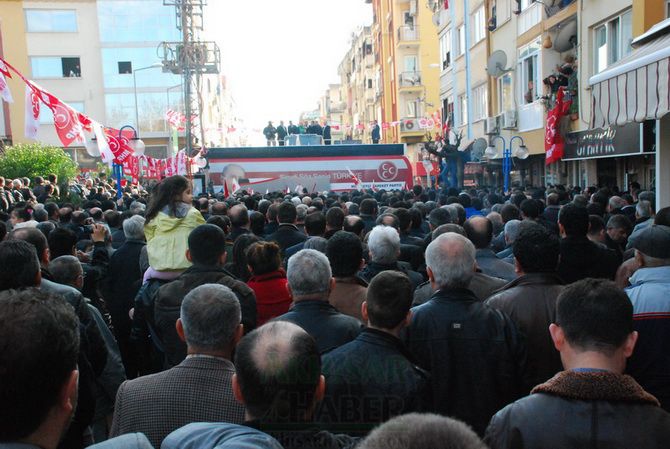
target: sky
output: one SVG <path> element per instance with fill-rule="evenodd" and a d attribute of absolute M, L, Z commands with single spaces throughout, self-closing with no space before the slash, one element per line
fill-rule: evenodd
<path fill-rule="evenodd" d="M 228 85 L 237 104 L 238 114 L 248 128 L 263 128 L 270 119 L 277 125 L 280 119 L 297 121 L 301 112 L 316 109 L 319 98 L 323 96 L 329 84 L 339 82 L 337 68 L 350 46 L 351 34 L 360 27 L 372 24 L 372 5 L 361 0 L 209 0 L 205 13 L 206 17 L 205 30 L 208 39 L 215 40 L 221 49 L 222 72 L 227 77 Z"/>

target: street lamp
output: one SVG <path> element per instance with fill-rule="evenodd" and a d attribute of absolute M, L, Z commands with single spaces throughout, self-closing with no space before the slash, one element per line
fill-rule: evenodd
<path fill-rule="evenodd" d="M 512 136 L 509 142 L 509 148 L 507 145 L 507 140 L 502 136 L 496 135 L 491 138 L 489 146 L 485 151 L 485 155 L 489 160 L 500 156 L 494 142 L 497 137 L 503 141 L 503 169 L 502 167 L 504 178 L 504 192 L 508 192 L 509 188 L 509 177 L 512 166 L 512 157 L 516 157 L 520 159 L 526 159 L 529 155 L 529 151 L 524 142 L 523 138 L 520 136 Z M 517 138 L 520 142 L 520 146 L 513 148 L 513 143 Z"/>
<path fill-rule="evenodd" d="M 133 70 L 133 80 L 134 90 L 135 110 L 136 122 L 135 124 L 138 131 L 140 128 L 139 123 L 138 100 L 137 92 L 136 73 L 138 71 L 150 69 L 155 68 L 163 67 L 163 63 L 155 63 L 151 65 Z"/>

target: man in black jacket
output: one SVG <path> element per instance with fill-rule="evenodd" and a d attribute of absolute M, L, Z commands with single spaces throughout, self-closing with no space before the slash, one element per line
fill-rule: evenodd
<path fill-rule="evenodd" d="M 119 249 L 111 256 L 104 285 L 103 295 L 111 315 L 116 336 L 126 370 L 126 375 L 131 380 L 146 371 L 140 369 L 141 361 L 137 349 L 130 343 L 131 323 L 129 312 L 134 306 L 134 300 L 142 284 L 142 277 L 143 273 L 140 269 L 140 254 L 145 246 L 144 229 L 145 219 L 140 216 L 133 216 L 123 222 L 125 241 Z"/>
<path fill-rule="evenodd" d="M 308 237 L 298 229 L 296 225 L 297 219 L 297 213 L 296 206 L 291 202 L 283 202 L 278 206 L 277 215 L 277 221 L 279 225 L 275 232 L 267 236 L 267 241 L 274 241 L 279 245 L 283 257 L 286 249 L 297 244 L 305 241 Z"/>
<path fill-rule="evenodd" d="M 329 296 L 335 284 L 329 262 L 325 255 L 317 251 L 309 249 L 303 249 L 289 259 L 287 269 L 288 287 L 294 302 L 293 307 L 285 314 L 274 319 L 278 321 L 289 321 L 301 327 L 315 339 L 320 353 L 336 348 L 356 338 L 361 331 L 363 326 L 359 320 L 350 316 L 338 312 L 328 301 Z"/>
<path fill-rule="evenodd" d="M 481 435 L 493 414 L 503 406 L 522 396 L 522 387 L 524 383 L 526 350 L 514 322 L 503 313 L 481 303 L 467 287 L 475 272 L 475 249 L 473 244 L 464 237 L 455 233 L 447 233 L 436 238 L 426 249 L 427 272 L 435 293 L 427 303 L 412 309 L 412 320 L 404 335 L 408 348 L 415 356 L 420 367 L 431 372 L 433 407 L 434 412 L 463 420 Z"/>
<path fill-rule="evenodd" d="M 603 448 L 614 449 L 635 448 L 642 449 L 667 447 L 670 436 L 670 415 L 659 407 L 658 399 L 646 392 L 632 377 L 623 374 L 627 358 L 631 356 L 638 336 L 633 329 L 633 307 L 626 294 L 608 280 L 585 279 L 567 287 L 558 298 L 556 322 L 550 326 L 551 337 L 566 369 L 545 383 L 535 387 L 531 395 L 505 407 L 493 417 L 486 433 L 486 441 L 492 449 L 515 448 L 533 449 L 548 448 Z"/>
<path fill-rule="evenodd" d="M 409 322 L 411 317 L 412 287 L 407 275 L 394 271 L 387 271 L 377 275 L 368 287 L 367 300 L 362 304 L 361 313 L 368 325 L 355 340 L 323 356 L 323 371 L 328 386 L 318 421 L 349 434 L 365 434 L 375 426 L 397 415 L 425 411 L 428 400 L 428 374 L 414 364 L 412 356 L 398 337 L 400 332 Z"/>
<path fill-rule="evenodd" d="M 256 326 L 256 301 L 254 293 L 247 285 L 234 278 L 230 273 L 223 269 L 226 260 L 225 245 L 225 237 L 222 230 L 217 225 L 205 224 L 197 227 L 189 234 L 186 258 L 194 264 L 173 281 L 166 284 L 159 288 L 155 302 L 155 317 L 156 331 L 163 346 L 168 366 L 174 366 L 182 362 L 186 356 L 186 345 L 178 336 L 175 325 L 180 313 L 181 303 L 186 294 L 198 286 L 205 284 L 221 284 L 228 287 L 234 292 L 240 303 L 242 314 L 242 322 L 245 332 L 251 332 Z"/>
<path fill-rule="evenodd" d="M 288 133 L 288 131 L 286 127 L 285 126 L 283 121 L 280 121 L 280 123 L 276 129 L 276 130 L 279 146 L 284 146 L 285 144 L 285 140 Z"/>
<path fill-rule="evenodd" d="M 589 228 L 589 216 L 586 208 L 571 203 L 562 207 L 559 216 L 559 227 L 562 238 L 560 244 L 560 259 L 558 269 L 558 274 L 566 284 L 587 278 L 599 278 L 614 279 L 620 261 L 615 251 L 604 248 L 590 241 L 587 236 Z"/>

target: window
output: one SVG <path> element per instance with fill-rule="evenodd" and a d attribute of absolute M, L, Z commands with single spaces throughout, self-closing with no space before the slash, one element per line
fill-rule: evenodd
<path fill-rule="evenodd" d="M 516 1 L 519 6 L 519 11 L 522 11 L 526 9 L 536 1 L 534 0 L 516 0 Z"/>
<path fill-rule="evenodd" d="M 414 118 L 418 117 L 418 112 L 417 101 L 409 101 L 406 103 L 407 107 L 407 117 Z"/>
<path fill-rule="evenodd" d="M 498 107 L 498 113 L 502 113 L 506 111 L 514 109 L 513 96 L 513 84 L 512 77 L 511 73 L 506 73 L 498 78 L 497 81 Z"/>
<path fill-rule="evenodd" d="M 121 74 L 132 74 L 133 71 L 132 66 L 132 62 L 130 61 L 119 61 L 118 64 L 118 73 Z"/>
<path fill-rule="evenodd" d="M 449 68 L 451 63 L 451 30 L 447 30 L 445 33 L 440 36 L 440 54 L 442 66 L 441 66 L 443 71 Z"/>
<path fill-rule="evenodd" d="M 520 94 L 519 104 L 526 104 L 533 103 L 539 96 L 541 90 L 540 57 L 540 52 L 541 44 L 539 39 L 519 49 L 519 60 L 518 64 L 519 80 L 519 96 Z"/>
<path fill-rule="evenodd" d="M 53 114 L 51 110 L 42 103 L 40 108 L 39 123 L 42 124 L 54 124 L 54 119 Z M 65 103 L 71 107 L 78 112 L 84 112 L 84 102 L 70 102 L 66 101 Z"/>
<path fill-rule="evenodd" d="M 459 56 L 465 53 L 465 29 L 464 25 L 460 25 L 457 29 L 457 56 Z"/>
<path fill-rule="evenodd" d="M 414 54 L 409 56 L 405 56 L 404 59 L 404 71 L 407 72 L 416 72 L 417 70 L 417 58 Z"/>
<path fill-rule="evenodd" d="M 480 120 L 482 120 L 487 117 L 488 113 L 487 84 L 483 84 L 479 86 L 474 88 L 472 92 L 472 116 L 473 122 Z"/>
<path fill-rule="evenodd" d="M 373 80 L 370 78 L 368 78 L 367 81 L 367 87 L 368 89 L 372 89 L 373 85 Z"/>
<path fill-rule="evenodd" d="M 485 13 L 484 6 L 482 6 L 471 16 L 472 30 L 472 45 L 474 45 L 485 38 L 486 34 L 486 30 Z"/>
<path fill-rule="evenodd" d="M 462 126 L 468 123 L 468 110 L 467 95 L 463 94 L 458 97 L 459 109 L 459 122 L 456 126 Z"/>
<path fill-rule="evenodd" d="M 26 9 L 25 12 L 26 27 L 28 32 L 77 32 L 77 19 L 75 10 L 62 10 L 40 9 Z"/>
<path fill-rule="evenodd" d="M 31 62 L 32 76 L 35 78 L 56 78 L 81 77 L 80 58 L 78 57 L 31 57 Z"/>
<path fill-rule="evenodd" d="M 612 19 L 605 23 L 594 28 L 594 72 L 599 73 L 610 65 L 627 55 L 632 51 L 631 43 L 632 41 L 632 12 L 629 10 L 621 15 Z"/>
<path fill-rule="evenodd" d="M 452 127 L 454 124 L 454 100 L 452 96 L 451 96 L 444 99 L 442 105 L 443 103 L 443 120 L 449 124 L 449 127 Z"/>

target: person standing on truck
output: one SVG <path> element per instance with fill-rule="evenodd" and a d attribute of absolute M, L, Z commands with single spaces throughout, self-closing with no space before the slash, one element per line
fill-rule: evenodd
<path fill-rule="evenodd" d="M 276 139 L 277 130 L 273 125 L 271 121 L 269 121 L 267 126 L 263 129 L 263 133 L 267 140 L 267 146 L 276 146 L 276 142 L 275 137 Z"/>
<path fill-rule="evenodd" d="M 276 128 L 279 146 L 284 146 L 286 137 L 288 134 L 287 129 L 284 125 L 284 121 L 280 121 L 280 125 Z"/>
<path fill-rule="evenodd" d="M 330 145 L 331 143 L 331 128 L 327 121 L 324 123 L 323 132 L 323 140 L 325 145 Z"/>
<path fill-rule="evenodd" d="M 373 124 L 371 132 L 371 137 L 373 145 L 374 144 L 378 144 L 380 139 L 380 128 L 378 122 L 375 120 L 373 120 Z"/>

